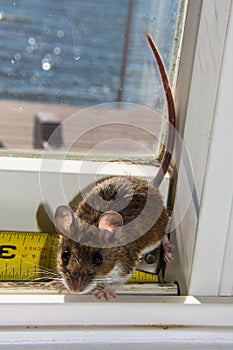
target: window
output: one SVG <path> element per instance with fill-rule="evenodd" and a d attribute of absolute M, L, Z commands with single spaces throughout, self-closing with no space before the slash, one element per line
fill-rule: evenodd
<path fill-rule="evenodd" d="M 170 66 L 179 7 L 179 0 L 153 1 L 149 0 L 141 1 L 124 0 L 111 2 L 104 0 L 100 0 L 97 7 L 95 1 L 68 1 L 56 4 L 52 1 L 45 2 L 37 1 L 30 4 L 25 0 L 12 2 L 3 1 L 1 5 L 0 31 L 1 35 L 1 106 L 1 144 L 7 149 L 27 149 L 40 148 L 34 134 L 36 113 L 46 112 L 48 120 L 51 112 L 62 121 L 84 107 L 108 104 L 107 108 L 120 108 L 113 103 L 120 102 L 152 107 L 161 112 L 163 111 L 164 97 L 158 74 L 153 57 L 148 47 L 145 36 L 146 31 L 150 32 L 157 44 L 168 70 Z M 83 141 L 76 149 L 86 152 L 84 145 L 87 141 Z M 14 131 L 17 126 L 17 136 Z M 47 117 L 43 114 L 42 119 Z"/>
<path fill-rule="evenodd" d="M 164 131 L 163 124 L 164 95 L 153 56 L 146 41 L 145 32 L 149 31 L 156 42 L 166 65 L 167 70 L 173 72 L 172 53 L 179 45 L 174 46 L 180 36 L 177 32 L 177 22 L 182 27 L 182 12 L 178 9 L 184 7 L 184 3 L 177 0 L 155 1 L 111 1 L 100 0 L 96 8 L 96 1 L 66 1 L 55 5 L 54 1 L 43 2 L 39 0 L 29 4 L 24 0 L 10 2 L 5 0 L 1 4 L 0 31 L 1 38 L 0 45 L 1 72 L 0 93 L 0 135 L 1 147 L 0 152 L 2 168 L 2 229 L 9 230 L 29 230 L 37 231 L 36 212 L 41 200 L 41 195 L 37 176 L 43 164 L 34 158 L 41 157 L 41 150 L 46 150 L 42 157 L 58 158 L 65 157 L 74 160 L 102 160 L 106 154 L 112 159 L 129 159 L 134 162 L 150 161 L 159 156 Z M 75 174 L 72 181 L 65 180 L 67 202 L 78 192 L 75 172 L 78 164 L 70 163 L 68 173 Z M 61 126 L 51 145 L 47 141 L 58 125 Z M 15 220 L 11 219 L 12 203 L 16 214 Z M 52 208 L 59 202 L 58 198 L 51 202 Z M 167 183 L 163 191 L 165 198 L 167 194 Z M 136 171 L 131 168 L 128 173 Z M 23 195 L 27 190 L 27 198 Z"/>
<path fill-rule="evenodd" d="M 54 342 L 60 345 L 66 343 L 69 335 L 71 344 L 98 346 L 105 344 L 129 345 L 134 340 L 133 346 L 147 343 L 148 347 L 156 345 L 167 348 L 186 344 L 188 348 L 203 347 L 213 348 L 217 346 L 224 348 L 232 348 L 232 274 L 228 267 L 231 266 L 232 222 L 232 164 L 226 156 L 227 150 L 232 149 L 232 118 L 229 118 L 229 111 L 233 110 L 230 86 L 232 82 L 232 2 L 227 0 L 223 3 L 216 0 L 188 1 L 175 95 L 177 111 L 179 118 L 179 129 L 184 138 L 194 169 L 194 187 L 186 216 L 180 221 L 183 199 L 186 200 L 186 187 L 190 193 L 188 168 L 184 166 L 179 168 L 178 189 L 174 220 L 178 219 L 180 224 L 176 229 L 177 247 L 179 260 L 175 275 L 182 281 L 182 291 L 192 296 L 176 297 L 147 297 L 141 298 L 124 296 L 114 303 L 93 303 L 85 296 L 63 298 L 61 295 L 40 296 L 16 295 L 15 298 L 1 294 L 2 317 L 0 321 L 2 326 L 40 326 L 39 330 L 30 330 L 31 339 L 26 339 L 25 331 L 18 328 L 7 331 L 1 341 L 7 343 L 13 337 L 17 344 L 27 343 L 31 345 L 35 339 L 40 346 L 53 346 Z M 12 204 L 15 199 L 15 194 L 3 189 L 9 187 L 7 180 L 11 176 L 10 185 L 18 179 L 20 166 L 27 175 L 20 178 L 29 189 L 35 188 L 30 183 L 30 176 L 37 176 L 40 168 L 38 159 L 29 159 L 30 163 L 22 162 L 22 158 L 14 158 L 14 164 L 9 163 L 9 157 L 3 157 L 1 173 L 1 193 L 4 199 L 1 205 L 1 213 L 4 217 L 8 215 L 12 222 Z M 25 203 L 25 191 L 21 191 L 19 198 L 24 199 L 17 207 L 21 212 L 14 211 L 19 221 L 22 213 L 31 209 Z M 189 327 L 170 329 L 151 327 L 161 325 L 166 326 L 193 326 L 196 336 Z M 224 173 L 220 170 L 228 163 L 228 171 Z M 30 198 L 33 208 L 38 201 L 39 197 L 34 201 Z M 48 331 L 41 326 L 56 326 Z M 174 276 L 172 268 L 167 273 Z M 134 325 L 147 327 L 133 328 Z M 33 173 L 32 168 L 39 170 Z M 93 340 L 92 336 L 100 336 Z M 220 180 L 222 187 L 218 186 Z"/>
<path fill-rule="evenodd" d="M 123 174 L 149 172 L 149 178 L 153 177 L 153 161 L 159 154 L 164 132 L 163 122 L 164 96 L 158 71 L 146 39 L 145 32 L 150 32 L 158 46 L 168 71 L 175 72 L 171 54 L 179 48 L 180 29 L 182 25 L 184 2 L 167 0 L 163 1 L 99 1 L 97 8 L 94 1 L 67 1 L 55 5 L 53 1 L 43 2 L 39 0 L 28 5 L 27 1 L 22 0 L 13 2 L 3 1 L 1 5 L 0 31 L 2 39 L 0 45 L 1 72 L 0 123 L 1 130 L 0 139 L 2 146 L 0 151 L 2 172 L 2 216 L 1 225 L 3 230 L 15 230 L 38 231 L 36 213 L 43 195 L 53 209 L 63 198 L 56 196 L 55 181 L 48 173 L 49 168 L 54 173 L 62 171 L 56 168 L 55 161 L 47 165 L 46 158 L 67 158 L 71 160 L 67 165 L 64 174 L 64 189 L 66 197 L 63 201 L 69 202 L 80 189 L 77 186 L 76 170 L 84 160 L 93 160 L 114 159 L 128 159 L 135 163 L 148 162 L 148 167 L 141 170 L 137 165 L 118 167 Z M 113 163 L 106 168 L 101 165 L 102 176 L 115 171 L 120 172 Z M 91 170 L 82 165 L 81 171 L 87 172 L 85 184 L 91 181 Z M 167 179 L 162 191 L 166 199 L 168 187 Z M 48 196 L 48 184 L 52 184 L 53 194 Z M 12 203 L 16 214 L 15 219 L 11 219 Z M 55 136 L 50 138 L 55 129 Z"/>
<path fill-rule="evenodd" d="M 157 169 L 154 165 L 155 158 L 159 153 L 164 134 L 163 115 L 165 100 L 159 74 L 152 54 L 147 42 L 145 32 L 149 31 L 156 40 L 168 71 L 174 76 L 175 66 L 172 60 L 173 51 L 179 49 L 185 1 L 123 1 L 111 3 L 105 0 L 99 2 L 97 9 L 94 1 L 68 1 L 55 6 L 54 2 L 50 1 L 45 4 L 40 1 L 29 5 L 23 0 L 10 3 L 6 1 L 2 3 L 0 23 L 2 74 L 0 107 L 1 111 L 1 185 L 2 189 L 1 220 L 1 229 L 7 231 L 43 231 L 50 232 L 51 228 L 45 225 L 46 219 L 39 210 L 44 204 L 52 213 L 58 204 L 70 202 L 76 194 L 90 183 L 101 177 L 114 174 L 131 174 L 152 179 Z M 104 162 L 113 159 L 130 159 L 134 164 L 117 164 Z M 161 188 L 165 201 L 168 195 L 169 180 L 167 176 Z M 16 213 L 12 221 L 12 210 Z"/>

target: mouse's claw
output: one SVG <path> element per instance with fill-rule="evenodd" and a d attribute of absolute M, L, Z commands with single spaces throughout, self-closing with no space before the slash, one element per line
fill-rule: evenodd
<path fill-rule="evenodd" d="M 105 286 L 104 289 L 97 289 L 92 292 L 92 293 L 95 297 L 96 299 L 100 300 L 101 298 L 105 298 L 105 300 L 110 301 L 111 297 L 114 298 L 116 298 L 116 294 L 114 290 L 115 289 L 113 289 L 109 286 Z"/>

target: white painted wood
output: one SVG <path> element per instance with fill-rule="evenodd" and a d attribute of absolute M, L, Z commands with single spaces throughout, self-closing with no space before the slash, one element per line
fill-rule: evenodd
<path fill-rule="evenodd" d="M 219 289 L 219 294 L 225 296 L 233 295 L 233 279 L 232 275 L 233 257 L 233 202 L 232 204 L 231 213 L 229 217 L 229 223 L 228 221 L 229 228 L 226 243 L 224 255 L 224 259 L 222 267 L 222 272 L 221 281 Z"/>
<path fill-rule="evenodd" d="M 123 348 L 132 349 L 142 348 L 155 349 L 179 349 L 183 347 L 190 349 L 204 348 L 211 349 L 231 349 L 233 345 L 233 307 L 232 298 L 209 298 L 179 297 L 133 297 L 119 296 L 117 300 L 109 303 L 105 302 L 97 302 L 90 296 L 49 295 L 33 294 L 20 295 L 14 294 L 0 294 L 0 306 L 1 310 L 0 325 L 0 349 L 20 349 L 30 347 L 30 349 L 84 349 L 95 349 L 112 348 L 119 349 Z"/>
<path fill-rule="evenodd" d="M 187 1 L 186 4 L 185 23 L 182 41 L 181 42 L 181 50 L 178 59 L 180 64 L 177 68 L 176 77 L 176 88 L 174 92 L 176 105 L 177 119 L 177 124 L 179 132 L 183 136 L 185 122 L 188 105 L 190 91 L 190 87 L 192 79 L 193 66 L 194 62 L 198 33 L 202 3 L 202 0 L 198 0 L 194 1 Z"/>
<path fill-rule="evenodd" d="M 61 297 L 57 302 L 53 295 L 46 296 L 43 296 L 44 303 L 41 295 L 26 295 L 19 296 L 15 295 L 9 296 L 0 295 L 0 304 L 1 310 L 0 327 L 5 326 L 25 327 L 29 326 L 46 327 L 52 326 L 56 327 L 67 326 L 147 326 L 188 326 L 197 327 L 201 326 L 218 327 L 233 327 L 233 307 L 232 298 L 229 298 L 226 303 L 222 298 L 214 299 L 201 299 L 190 297 L 165 297 L 148 296 L 145 301 L 145 297 L 124 296 L 120 296 L 115 300 L 111 302 L 101 301 L 95 301 L 93 297 L 84 295 L 70 296 L 63 296 L 63 303 Z"/>
<path fill-rule="evenodd" d="M 177 247 L 175 259 L 180 261 L 177 267 L 180 271 L 176 274 L 175 270 L 172 279 L 178 281 L 180 285 L 182 293 L 187 294 L 191 272 L 195 243 L 195 236 L 197 225 L 198 217 L 196 205 L 192 191 L 192 169 L 188 172 L 188 168 L 191 164 L 192 159 L 190 159 L 190 164 L 188 161 L 184 161 L 184 156 L 185 150 L 183 150 L 180 161 L 178 179 L 176 190 L 176 195 L 174 207 L 172 215 L 173 224 L 175 228 L 175 238 Z M 180 279 L 180 274 L 183 277 Z"/>
<path fill-rule="evenodd" d="M 0 190 L 1 194 L 0 211 L 1 230 L 30 231 L 38 231 L 36 215 L 40 203 L 45 202 L 50 208 L 52 213 L 59 204 L 65 204 L 72 200 L 78 193 L 91 183 L 101 178 L 112 175 L 127 175 L 138 176 L 146 178 L 150 181 L 154 178 L 157 168 L 152 166 L 134 165 L 123 163 L 118 163 L 82 161 L 73 161 L 67 160 L 64 162 L 61 160 L 21 158 L 1 157 L 0 168 Z M 169 182 L 169 176 L 167 176 L 161 187 L 161 192 L 166 203 Z"/>
<path fill-rule="evenodd" d="M 189 96 L 184 135 L 184 139 L 187 143 L 189 153 L 191 157 L 194 174 L 195 184 L 199 202 L 201 199 L 206 164 L 209 148 L 213 118 L 215 108 L 217 92 L 225 41 L 226 34 L 229 18 L 231 0 L 204 0 L 202 6 L 199 30 L 197 41 L 192 78 Z"/>
<path fill-rule="evenodd" d="M 231 203 L 230 195 L 228 189 L 232 188 L 231 171 L 227 175 L 220 170 L 230 161 L 225 156 L 232 147 L 229 135 L 232 129 L 232 118 L 229 118 L 229 113 L 232 109 L 232 104 L 229 97 L 232 68 L 232 44 L 233 39 L 229 25 L 232 1 L 204 0 L 201 7 L 200 18 L 193 68 L 188 98 L 186 121 L 184 132 L 184 139 L 191 161 L 193 172 L 194 189 L 191 203 L 176 233 L 180 265 L 183 272 L 186 290 L 189 294 L 218 295 L 220 278 L 227 235 L 227 228 Z M 190 191 L 189 187 L 192 182 L 190 171 L 186 168 L 179 174 L 178 187 L 183 190 L 175 205 L 174 221 L 180 222 L 180 211 L 182 214 L 182 205 Z M 182 100 L 182 87 L 180 83 L 181 90 L 177 96 L 177 105 L 182 107 L 181 111 L 185 111 L 185 104 Z M 191 35 L 184 38 L 183 48 L 184 52 L 190 45 Z M 181 61 L 180 72 L 182 77 L 182 65 Z M 221 85 L 218 84 L 221 77 Z M 224 69 L 226 73 L 224 78 Z"/>
<path fill-rule="evenodd" d="M 13 349 L 31 349 L 35 350 L 48 349 L 71 350 L 76 349 L 83 349 L 104 350 L 102 349 L 125 350 L 154 349 L 159 350 L 202 349 L 215 350 L 232 349 L 233 340 L 232 337 L 232 329 L 224 328 L 220 329 L 216 328 L 208 328 L 204 330 L 201 328 L 180 328 L 160 327 L 156 328 L 150 327 L 146 328 L 128 328 L 124 329 L 117 327 L 106 328 L 102 327 L 100 328 L 82 327 L 80 328 L 74 327 L 68 328 L 54 328 L 38 329 L 4 330 L 1 335 L 0 342 L 0 349 L 8 350 Z"/>
<path fill-rule="evenodd" d="M 222 67 L 213 125 L 211 132 L 210 145 L 201 206 L 193 264 L 189 291 L 190 293 L 206 295 L 218 295 L 219 291 L 223 264 L 227 270 L 232 270 L 232 266 L 227 265 L 224 261 L 226 257 L 225 252 L 227 242 L 232 242 L 232 237 L 227 237 L 233 233 L 229 231 L 229 223 L 231 215 L 233 192 L 233 160 L 232 155 L 228 153 L 233 147 L 233 140 L 232 136 L 233 124 L 233 119 L 229 113 L 233 108 L 232 90 L 233 72 L 232 66 L 233 52 L 233 8 L 232 8 L 230 21 L 229 22 Z M 232 286 L 233 276 L 231 273 L 230 282 Z"/>

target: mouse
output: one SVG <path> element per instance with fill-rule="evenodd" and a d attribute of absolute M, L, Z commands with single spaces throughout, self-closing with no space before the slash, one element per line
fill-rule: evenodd
<path fill-rule="evenodd" d="M 168 262 L 172 262 L 174 245 L 167 236 L 167 227 L 169 220 L 169 216 L 158 188 L 169 166 L 174 142 L 175 112 L 173 97 L 164 64 L 156 46 L 150 35 L 146 33 L 147 39 L 157 62 L 165 92 L 168 108 L 168 126 L 166 148 L 157 174 L 152 182 L 132 176 L 114 176 L 98 181 L 90 186 L 76 206 L 61 205 L 57 207 L 54 217 L 54 223 L 59 236 L 57 256 L 57 270 L 62 280 L 63 285 L 70 293 L 81 294 L 92 293 L 96 299 L 104 299 L 109 300 L 116 297 L 117 286 L 123 284 L 129 280 L 142 256 L 162 244 L 164 252 L 164 259 Z"/>

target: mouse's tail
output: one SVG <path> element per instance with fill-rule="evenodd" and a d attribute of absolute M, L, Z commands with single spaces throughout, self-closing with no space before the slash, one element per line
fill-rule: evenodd
<path fill-rule="evenodd" d="M 167 73 L 163 61 L 155 44 L 153 40 L 150 35 L 146 32 L 147 39 L 157 63 L 158 67 L 165 93 L 166 97 L 168 112 L 168 128 L 166 138 L 165 148 L 161 162 L 159 170 L 153 181 L 154 186 L 159 187 L 168 169 L 170 163 L 173 150 L 174 146 L 175 133 L 176 121 L 176 116 L 173 96 L 171 90 Z"/>

